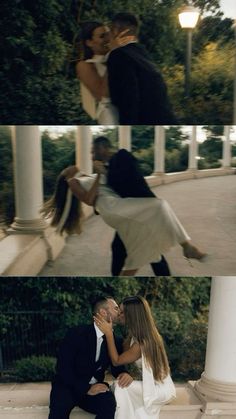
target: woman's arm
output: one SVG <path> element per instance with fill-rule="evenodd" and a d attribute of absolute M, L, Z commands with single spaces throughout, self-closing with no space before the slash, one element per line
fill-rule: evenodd
<path fill-rule="evenodd" d="M 105 334 L 107 342 L 108 347 L 108 351 L 113 365 L 116 366 L 132 363 L 141 357 L 141 351 L 139 343 L 134 343 L 130 348 L 121 354 L 118 354 L 115 343 L 112 327 L 112 323 L 107 322 L 101 315 L 97 313 L 94 317 L 94 321 L 101 331 Z"/>
<path fill-rule="evenodd" d="M 83 188 L 78 179 L 74 178 L 68 179 L 67 181 L 70 188 L 73 194 L 80 200 L 90 206 L 93 206 L 95 202 L 97 195 L 99 184 L 100 177 L 100 173 L 98 173 L 94 182 L 91 188 L 87 191 Z"/>
<path fill-rule="evenodd" d="M 128 350 L 119 355 L 116 348 L 113 333 L 110 334 L 106 333 L 106 338 L 108 347 L 108 351 L 113 365 L 116 366 L 133 363 L 135 361 L 141 357 L 141 351 L 140 346 L 138 343 L 134 343 Z"/>
<path fill-rule="evenodd" d="M 103 77 L 100 77 L 93 63 L 87 63 L 84 61 L 79 61 L 76 66 L 76 72 L 77 76 L 82 83 L 88 88 L 91 93 L 97 100 L 101 100 L 102 97 L 109 97 L 109 93 L 107 75 L 107 71 Z"/>

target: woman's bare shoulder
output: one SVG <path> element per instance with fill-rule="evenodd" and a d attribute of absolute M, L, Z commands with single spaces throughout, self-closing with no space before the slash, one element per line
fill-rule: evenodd
<path fill-rule="evenodd" d="M 89 63 L 83 60 L 79 61 L 78 62 L 76 65 L 76 71 L 77 75 L 83 76 L 90 75 L 91 77 L 91 74 L 97 73 L 95 69 L 95 67 L 93 63 Z"/>
<path fill-rule="evenodd" d="M 78 69 L 87 69 L 93 67 L 94 67 L 93 63 L 89 62 L 86 62 L 85 60 L 81 60 L 77 62 L 76 67 Z"/>

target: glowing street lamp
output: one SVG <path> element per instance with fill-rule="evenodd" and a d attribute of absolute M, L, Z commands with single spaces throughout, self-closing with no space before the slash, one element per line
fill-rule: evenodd
<path fill-rule="evenodd" d="M 179 21 L 182 28 L 187 30 L 187 46 L 186 55 L 185 78 L 185 94 L 187 98 L 189 97 L 190 79 L 191 64 L 192 46 L 192 32 L 196 25 L 198 21 L 199 17 L 199 11 L 195 7 L 186 5 L 188 6 L 184 6 L 182 10 L 179 14 Z"/>

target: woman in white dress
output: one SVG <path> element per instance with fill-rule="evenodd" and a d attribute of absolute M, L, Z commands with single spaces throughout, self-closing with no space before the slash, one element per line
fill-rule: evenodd
<path fill-rule="evenodd" d="M 93 119 L 97 120 L 100 125 L 115 125 L 119 124 L 118 110 L 111 102 L 109 95 L 106 62 L 106 54 L 110 51 L 108 50 L 122 45 L 133 37 L 128 36 L 124 36 L 124 32 L 118 35 L 115 40 L 109 43 L 109 30 L 105 25 L 99 22 L 94 21 L 92 22 L 87 22 L 82 26 L 81 37 L 83 52 L 83 58 L 78 61 L 76 68 L 76 74 L 81 83 L 81 95 L 83 108 L 89 115 Z"/>
<path fill-rule="evenodd" d="M 109 353 L 113 366 L 135 363 L 141 373 L 140 380 L 135 380 L 127 387 L 121 388 L 116 382 L 114 391 L 117 405 L 115 419 L 158 419 L 161 408 L 164 404 L 168 403 L 176 397 L 175 387 L 171 378 L 169 365 L 163 341 L 161 336 L 155 324 L 148 302 L 142 296 L 125 297 L 120 307 L 120 321 L 125 325 L 128 332 L 128 337 L 124 346 L 124 352 L 118 355 L 114 339 L 112 327 L 112 322 L 107 322 L 103 317 L 98 314 L 94 317 L 94 321 L 99 328 L 105 335 Z"/>
<path fill-rule="evenodd" d="M 66 231 L 67 233 L 80 232 L 80 222 L 82 217 L 81 208 L 81 201 L 91 206 L 95 206 L 106 223 L 117 231 L 126 248 L 127 256 L 125 261 L 125 265 L 121 273 L 122 276 L 130 276 L 134 275 L 138 269 L 154 260 L 160 260 L 162 254 L 177 244 L 181 245 L 183 249 L 183 253 L 186 258 L 192 258 L 200 261 L 204 260 L 205 255 L 190 243 L 190 238 L 172 210 L 166 201 L 157 197 L 139 198 L 122 198 L 109 187 L 106 182 L 106 178 L 104 174 L 106 170 L 102 162 L 94 161 L 94 168 L 98 174 L 94 176 L 86 176 L 78 172 L 77 166 L 71 166 L 63 170 L 58 178 L 55 192 L 52 198 L 46 203 L 42 212 L 48 217 L 52 217 L 51 225 L 56 226 L 59 233 Z"/>

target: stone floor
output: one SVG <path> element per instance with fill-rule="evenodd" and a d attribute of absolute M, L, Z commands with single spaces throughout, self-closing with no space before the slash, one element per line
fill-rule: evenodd
<path fill-rule="evenodd" d="M 154 190 L 157 195 L 167 200 L 191 237 L 193 242 L 202 250 L 209 254 L 208 260 L 204 263 L 193 261 L 193 268 L 182 256 L 182 250 L 180 246 L 173 248 L 165 255 L 170 265 L 172 276 L 208 276 L 235 275 L 236 269 L 236 259 L 235 255 L 236 241 L 236 175 L 226 176 L 189 180 L 156 187 Z M 114 233 L 112 229 L 104 223 L 100 216 L 91 216 L 84 224 L 81 236 L 74 235 L 68 238 L 66 245 L 56 261 L 48 263 L 38 276 L 110 276 L 110 245 Z M 151 276 L 152 272 L 149 266 L 145 266 L 137 272 L 137 276 Z"/>
<path fill-rule="evenodd" d="M 0 384 L 0 419 L 47 419 L 49 410 L 48 408 L 50 388 L 50 383 L 45 382 L 43 383 L 33 383 L 17 384 L 13 383 L 5 384 Z M 163 407 L 161 412 L 160 419 L 180 419 L 189 418 L 191 419 L 197 417 L 201 407 L 201 403 L 187 384 L 183 385 L 176 385 L 177 396 L 176 400 Z M 94 419 L 94 415 L 85 412 L 78 408 L 75 408 L 70 416 L 71 418 L 78 419 Z"/>

